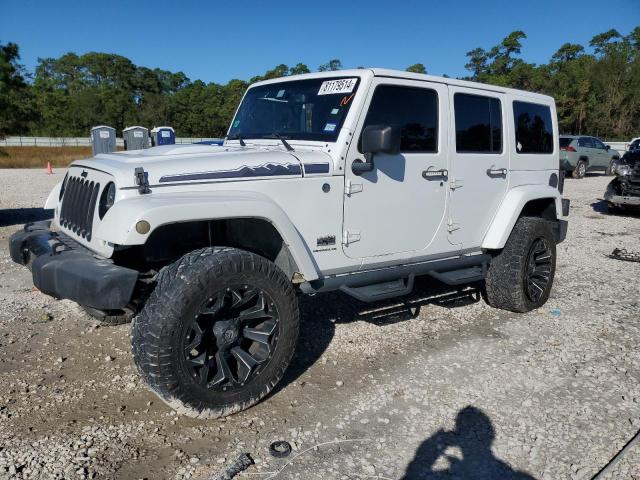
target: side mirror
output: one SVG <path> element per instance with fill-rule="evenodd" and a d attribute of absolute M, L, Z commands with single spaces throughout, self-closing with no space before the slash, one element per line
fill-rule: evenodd
<path fill-rule="evenodd" d="M 605 147 L 607 151 L 609 151 L 611 147 L 609 146 L 611 145 L 606 145 Z"/>
<path fill-rule="evenodd" d="M 362 133 L 362 142 L 361 147 L 365 157 L 365 161 L 355 160 L 352 164 L 352 172 L 358 176 L 366 172 L 372 171 L 374 167 L 373 159 L 373 155 L 379 153 L 396 154 L 400 152 L 401 129 L 399 127 L 386 125 L 370 125 L 365 128 Z"/>
<path fill-rule="evenodd" d="M 370 125 L 363 130 L 362 137 L 362 151 L 366 154 L 374 154 L 379 153 L 396 154 L 400 152 L 401 128 L 387 125 Z"/>

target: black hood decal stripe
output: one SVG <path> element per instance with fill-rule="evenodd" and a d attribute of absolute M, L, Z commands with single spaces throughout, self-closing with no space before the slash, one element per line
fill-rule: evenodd
<path fill-rule="evenodd" d="M 299 164 L 282 164 L 268 163 L 263 165 L 253 167 L 251 166 L 243 166 L 236 169 L 204 172 L 189 173 L 168 175 L 164 176 L 159 179 L 160 183 L 201 180 L 221 179 L 251 177 L 283 176 L 300 175 L 303 173 Z"/>

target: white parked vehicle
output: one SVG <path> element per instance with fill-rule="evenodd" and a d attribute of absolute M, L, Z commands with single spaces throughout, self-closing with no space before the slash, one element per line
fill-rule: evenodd
<path fill-rule="evenodd" d="M 245 94 L 222 146 L 175 145 L 101 155 L 72 163 L 63 182 L 52 191 L 45 206 L 56 210 L 52 223 L 28 224 L 10 240 L 12 259 L 31 268 L 35 285 L 44 293 L 74 300 L 113 324 L 134 316 L 132 331 L 134 359 L 143 378 L 162 399 L 184 414 L 203 417 L 223 416 L 251 406 L 265 396 L 282 377 L 296 346 L 299 319 L 297 295 L 339 290 L 366 302 L 411 293 L 415 276 L 428 275 L 451 285 L 485 281 L 487 302 L 496 307 L 522 313 L 544 305 L 551 291 L 556 262 L 556 244 L 565 238 L 569 205 L 561 196 L 557 119 L 552 97 L 452 79 L 383 69 L 361 69 L 294 76 L 256 83 Z"/>

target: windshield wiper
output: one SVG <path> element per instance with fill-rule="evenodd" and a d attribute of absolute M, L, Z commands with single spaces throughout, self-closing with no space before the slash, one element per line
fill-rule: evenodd
<path fill-rule="evenodd" d="M 244 147 L 246 144 L 239 133 L 231 136 L 227 136 L 227 140 L 239 140 L 240 146 Z"/>
<path fill-rule="evenodd" d="M 286 141 L 284 137 L 282 137 L 279 133 L 275 132 L 270 135 L 267 135 L 262 138 L 274 138 L 280 140 L 283 144 L 287 151 L 294 151 L 294 148 Z"/>

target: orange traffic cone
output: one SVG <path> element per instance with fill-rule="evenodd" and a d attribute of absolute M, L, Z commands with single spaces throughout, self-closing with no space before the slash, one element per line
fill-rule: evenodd
<path fill-rule="evenodd" d="M 47 174 L 53 174 L 51 163 L 49 160 L 47 163 Z"/>

